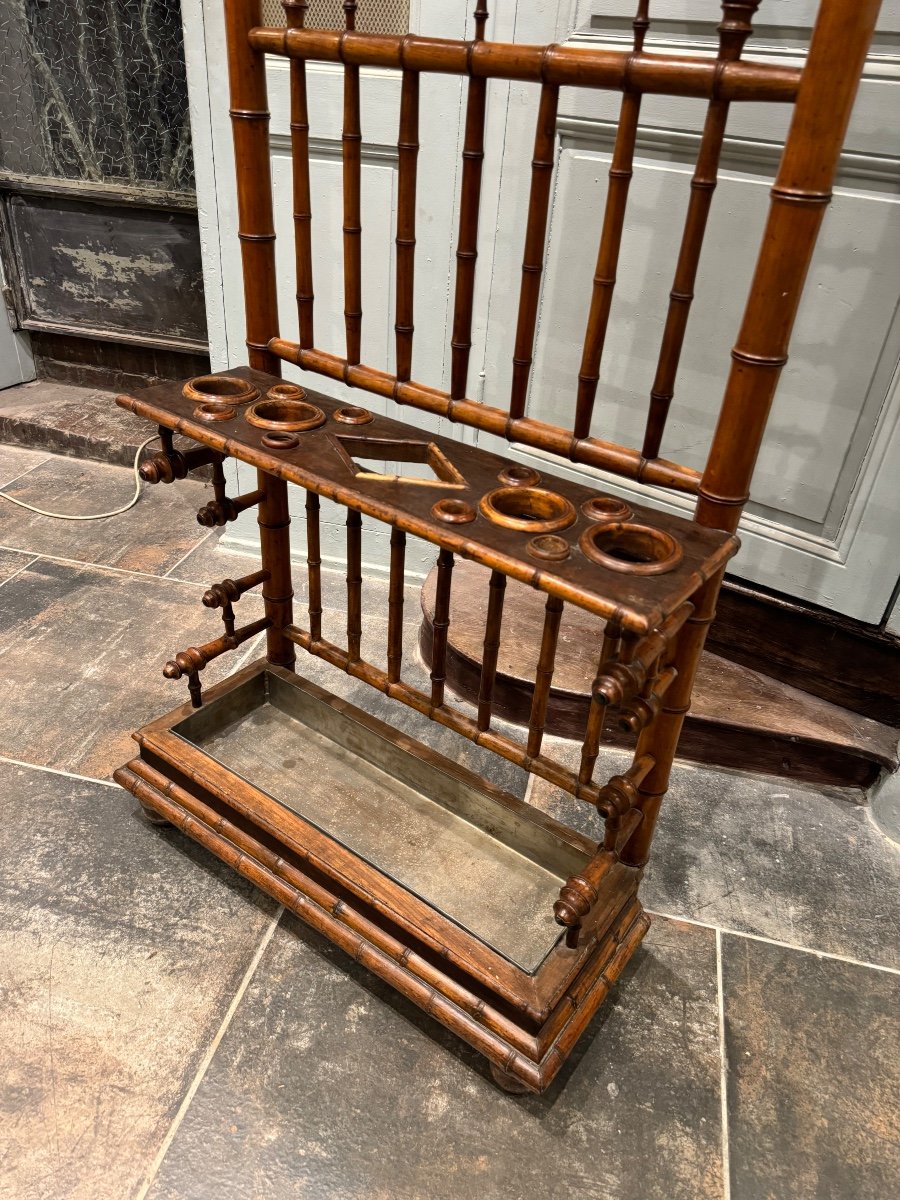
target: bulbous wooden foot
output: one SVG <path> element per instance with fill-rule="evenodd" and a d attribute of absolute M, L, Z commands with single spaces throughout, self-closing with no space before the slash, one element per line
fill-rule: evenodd
<path fill-rule="evenodd" d="M 530 1094 L 531 1090 L 522 1081 L 491 1063 L 490 1068 L 491 1075 L 494 1082 L 498 1087 L 509 1094 L 517 1095 Z"/>
<path fill-rule="evenodd" d="M 150 824 L 158 826 L 170 826 L 171 822 L 143 802 L 139 802 L 144 817 Z"/>

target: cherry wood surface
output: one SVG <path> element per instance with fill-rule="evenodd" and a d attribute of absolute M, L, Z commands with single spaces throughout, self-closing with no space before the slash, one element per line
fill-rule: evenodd
<path fill-rule="evenodd" d="M 657 625 L 728 561 L 737 548 L 737 538 L 646 506 L 633 506 L 634 523 L 651 526 L 676 538 L 683 550 L 683 558 L 671 572 L 639 579 L 597 566 L 578 549 L 579 534 L 598 523 L 581 513 L 581 506 L 603 494 L 603 490 L 541 472 L 542 487 L 564 497 L 573 505 L 575 520 L 560 533 L 569 544 L 570 556 L 562 562 L 537 559 L 528 554 L 529 533 L 496 524 L 478 514 L 470 524 L 449 524 L 433 516 L 433 505 L 444 497 L 467 500 L 476 508 L 483 495 L 501 487 L 500 473 L 516 465 L 510 460 L 441 435 L 424 435 L 415 426 L 378 415 L 366 425 L 346 426 L 333 417 L 345 405 L 306 386 L 306 395 L 330 420 L 300 434 L 296 448 L 275 452 L 264 445 L 265 431 L 248 423 L 240 405 L 231 419 L 207 424 L 193 416 L 196 404 L 182 395 L 181 385 L 165 383 L 117 401 L 123 407 L 163 427 L 205 444 L 212 450 L 248 462 L 268 475 L 293 483 L 424 538 L 463 557 L 497 567 L 507 575 L 643 633 Z M 463 477 L 463 485 L 375 478 L 354 470 L 341 445 L 349 438 L 356 454 L 360 440 L 367 444 L 373 457 L 387 457 L 379 442 L 436 447 Z M 235 367 L 227 375 L 252 382 L 264 394 L 279 379 L 244 367 Z"/>
<path fill-rule="evenodd" d="M 472 41 L 356 32 L 356 1 L 344 3 L 344 29 L 308 30 L 303 0 L 287 0 L 285 27 L 262 28 L 262 0 L 224 0 L 249 366 L 195 385 L 190 397 L 167 385 L 118 403 L 160 426 L 164 447 L 141 471 L 150 483 L 183 479 L 189 464 L 213 463 L 217 490 L 202 519 L 216 524 L 256 505 L 260 527 L 265 617 L 251 627 L 234 625 L 238 587 L 219 587 L 224 636 L 174 655 L 171 674 L 187 675 L 192 707 L 202 711 L 223 689 L 203 693 L 202 669 L 258 628 L 265 630 L 267 668 L 291 679 L 298 646 L 565 791 L 598 811 L 597 837 L 584 864 L 562 886 L 552 912 L 564 935 L 543 969 L 527 981 L 503 974 L 485 955 L 459 956 L 433 908 L 389 888 L 371 866 L 323 832 L 299 826 L 279 803 L 175 735 L 168 718 L 138 733 L 142 754 L 116 775 L 150 812 L 172 821 L 488 1056 L 501 1082 L 540 1091 L 552 1080 L 648 927 L 637 896 L 703 650 L 780 375 L 879 7 L 878 0 L 822 0 L 803 70 L 742 59 L 759 0 L 723 0 L 717 54 L 703 58 L 646 51 L 651 5 L 639 0 L 631 47 L 611 52 L 590 47 L 506 45 L 488 40 L 486 4 L 477 3 Z M 623 231 L 642 95 L 647 91 L 705 104 L 706 118 L 646 416 L 642 447 L 623 446 L 599 436 L 594 407 Z M 723 351 L 723 396 L 717 425 L 702 472 L 657 456 L 668 413 L 678 403 L 677 370 L 729 109 L 744 102 L 794 106 L 740 330 L 729 363 Z M 558 91 L 562 85 L 618 91 L 622 99 L 579 377 L 573 379 L 568 423 L 553 425 L 529 414 L 529 389 L 554 166 Z M 490 80 L 515 80 L 534 85 L 538 99 L 520 277 L 512 383 L 507 408 L 480 403 L 467 396 L 487 102 Z M 429 133 L 419 123 L 419 99 L 432 71 L 468 77 L 448 392 L 442 380 L 413 380 L 417 156 Z M 361 362 L 364 194 L 360 183 L 365 67 L 400 73 L 395 313 L 396 365 Z M 345 345 L 337 350 L 315 346 L 309 154 L 308 62 L 334 63 L 343 77 L 341 197 Z M 697 497 L 692 521 L 636 504 L 622 513 L 599 488 L 566 482 L 541 468 L 539 481 L 497 455 L 363 411 L 366 392 L 555 456 Z M 492 726 L 504 625 L 510 615 L 501 578 L 542 592 L 541 633 L 526 732 L 520 738 Z M 568 609 L 604 618 L 606 626 L 583 647 L 592 677 L 578 763 L 558 763 L 547 753 L 545 736 Z M 477 717 L 459 709 L 446 688 L 456 559 L 488 567 Z M 429 691 L 404 680 L 401 641 L 402 579 L 406 534 L 422 536 L 439 550 Z M 289 59 L 295 252 L 276 261 L 265 56 Z M 362 514 L 392 527 L 387 671 L 361 657 Z M 321 638 L 319 495 L 339 502 L 347 512 L 347 634 L 345 647 Z M 307 489 L 308 618 L 295 615 L 291 585 L 289 483 Z M 594 779 L 600 750 L 615 718 L 637 739 L 631 766 L 604 782 Z M 300 342 L 280 336 L 275 270 L 291 260 L 296 273 Z M 429 462 L 438 482 L 381 475 L 354 465 L 369 446 L 371 458 Z M 222 487 L 221 463 L 231 456 L 258 468 L 256 492 L 231 500 Z M 308 386 L 317 372 L 356 391 L 340 405 Z M 282 361 L 303 368 L 305 392 L 279 382 Z M 173 448 L 173 431 L 199 444 L 185 455 Z M 239 676 L 222 686 L 226 695 L 242 685 Z M 552 339 L 554 313 L 543 312 Z"/>

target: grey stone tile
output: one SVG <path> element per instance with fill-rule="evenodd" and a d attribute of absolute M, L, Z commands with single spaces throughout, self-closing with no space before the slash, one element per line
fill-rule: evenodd
<path fill-rule="evenodd" d="M 620 986 L 551 1090 L 543 1098 L 505 1096 L 488 1081 L 484 1060 L 292 918 L 278 929 L 169 1149 L 147 1200 L 249 1197 L 421 1200 L 510 1197 L 696 1200 L 722 1196 L 718 1038 L 714 938 L 709 931 L 658 919 Z"/>
<path fill-rule="evenodd" d="M 237 553 L 220 545 L 222 535 L 220 530 L 213 530 L 183 559 L 169 571 L 167 577 L 184 581 L 207 584 L 226 578 L 238 578 L 260 569 L 259 555 Z"/>
<path fill-rule="evenodd" d="M 103 520 L 71 522 L 40 516 L 0 500 L 0 544 L 15 549 L 162 576 L 206 536 L 207 531 L 196 523 L 196 510 L 211 497 L 211 489 L 198 482 L 186 480 L 174 485 L 144 486 L 138 505 L 126 512 Z M 56 456 L 52 456 L 6 489 L 10 494 L 47 511 L 79 515 L 111 511 L 127 503 L 133 492 L 133 474 L 124 468 Z"/>
<path fill-rule="evenodd" d="M 0 487 L 37 466 L 48 458 L 48 453 L 0 442 Z M 0 522 L 7 513 L 12 511 L 12 506 L 5 505 L 0 512 Z"/>
<path fill-rule="evenodd" d="M 731 1197 L 735 1200 L 888 1200 L 900 1194 L 900 1142 L 897 1119 L 900 1108 L 900 976 L 726 934 L 723 939 L 723 969 L 730 1119 Z"/>
<path fill-rule="evenodd" d="M 676 771 L 670 796 L 662 811 L 651 864 L 644 883 L 643 899 L 650 908 L 805 947 L 900 968 L 900 850 L 875 827 L 865 808 L 850 802 L 847 793 L 749 775 L 682 766 Z"/>
<path fill-rule="evenodd" d="M 900 967 L 900 850 L 872 823 L 866 808 L 852 802 L 850 791 L 676 763 L 668 795 L 663 806 L 641 896 L 651 910 L 895 968 Z M 597 837 L 600 824 L 595 813 L 540 780 L 531 791 L 529 802 Z M 602 759 L 607 775 L 626 766 L 629 758 L 613 751 Z"/>
<path fill-rule="evenodd" d="M 29 554 L 0 548 L 0 587 L 24 567 L 34 560 L 34 556 Z"/>
<path fill-rule="evenodd" d="M 133 1196 L 152 1164 L 186 1090 L 217 1031 L 274 913 L 274 904 L 171 829 L 155 829 L 135 814 L 136 802 L 121 789 L 0 763 L 4 818 L 0 826 L 0 857 L 8 866 L 0 890 L 0 1061 L 0 1194 L 19 1200 L 112 1200 Z"/>
<path fill-rule="evenodd" d="M 5 686 L 0 715 L 0 755 L 103 779 L 137 751 L 130 734 L 140 726 L 175 707 L 187 698 L 186 685 L 163 679 L 162 666 L 177 650 L 218 637 L 222 628 L 218 615 L 202 607 L 197 586 L 39 558 L 0 589 L 0 648 Z M 210 664 L 202 677 L 209 684 L 235 670 L 249 645 Z M 240 623 L 258 618 L 263 610 L 259 597 L 245 597 L 238 607 Z"/>

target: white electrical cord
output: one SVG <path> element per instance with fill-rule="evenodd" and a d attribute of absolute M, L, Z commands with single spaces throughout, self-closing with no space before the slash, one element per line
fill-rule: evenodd
<path fill-rule="evenodd" d="M 124 513 L 133 507 L 138 501 L 141 491 L 141 481 L 139 473 L 140 456 L 145 448 L 158 438 L 157 434 L 142 443 L 137 449 L 133 464 L 133 470 L 135 481 L 135 491 L 130 501 L 121 507 L 106 513 L 85 515 L 74 515 L 50 512 L 39 508 L 25 502 L 0 490 L 0 497 L 40 515 L 56 519 L 75 521 L 87 521 L 103 519 Z"/>

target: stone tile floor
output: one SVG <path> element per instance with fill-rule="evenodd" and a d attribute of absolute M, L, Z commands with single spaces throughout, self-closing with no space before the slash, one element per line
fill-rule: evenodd
<path fill-rule="evenodd" d="M 509 1198 L 876 1200 L 900 1195 L 900 850 L 878 831 L 856 795 L 678 764 L 643 896 L 655 915 L 650 935 L 554 1087 L 543 1098 L 506 1096 L 493 1088 L 481 1058 L 175 831 L 149 826 L 108 776 L 131 753 L 130 730 L 171 708 L 181 693 L 159 669 L 173 650 L 216 631 L 216 617 L 198 604 L 204 583 L 254 568 L 193 522 L 205 485 L 192 482 L 147 491 L 135 510 L 106 522 L 70 524 L 29 516 L 0 500 L 0 806 L 0 1196 L 24 1200 L 199 1200 L 205 1198 Z M 0 487 L 40 503 L 107 509 L 129 495 L 129 471 L 0 445 Z M 394 719 L 551 813 L 589 830 L 589 814 L 548 788 L 402 709 Z M 303 672 L 384 716 L 385 699 L 316 659 Z M 365 642 L 376 659 L 384 640 L 385 588 L 367 580 Z M 405 651 L 409 678 L 416 676 L 417 592 L 410 588 Z M 212 680 L 260 653 L 259 641 L 206 672 Z M 341 579 L 329 580 L 327 620 L 341 625 Z M 259 597 L 242 600 L 244 614 L 259 612 Z"/>

